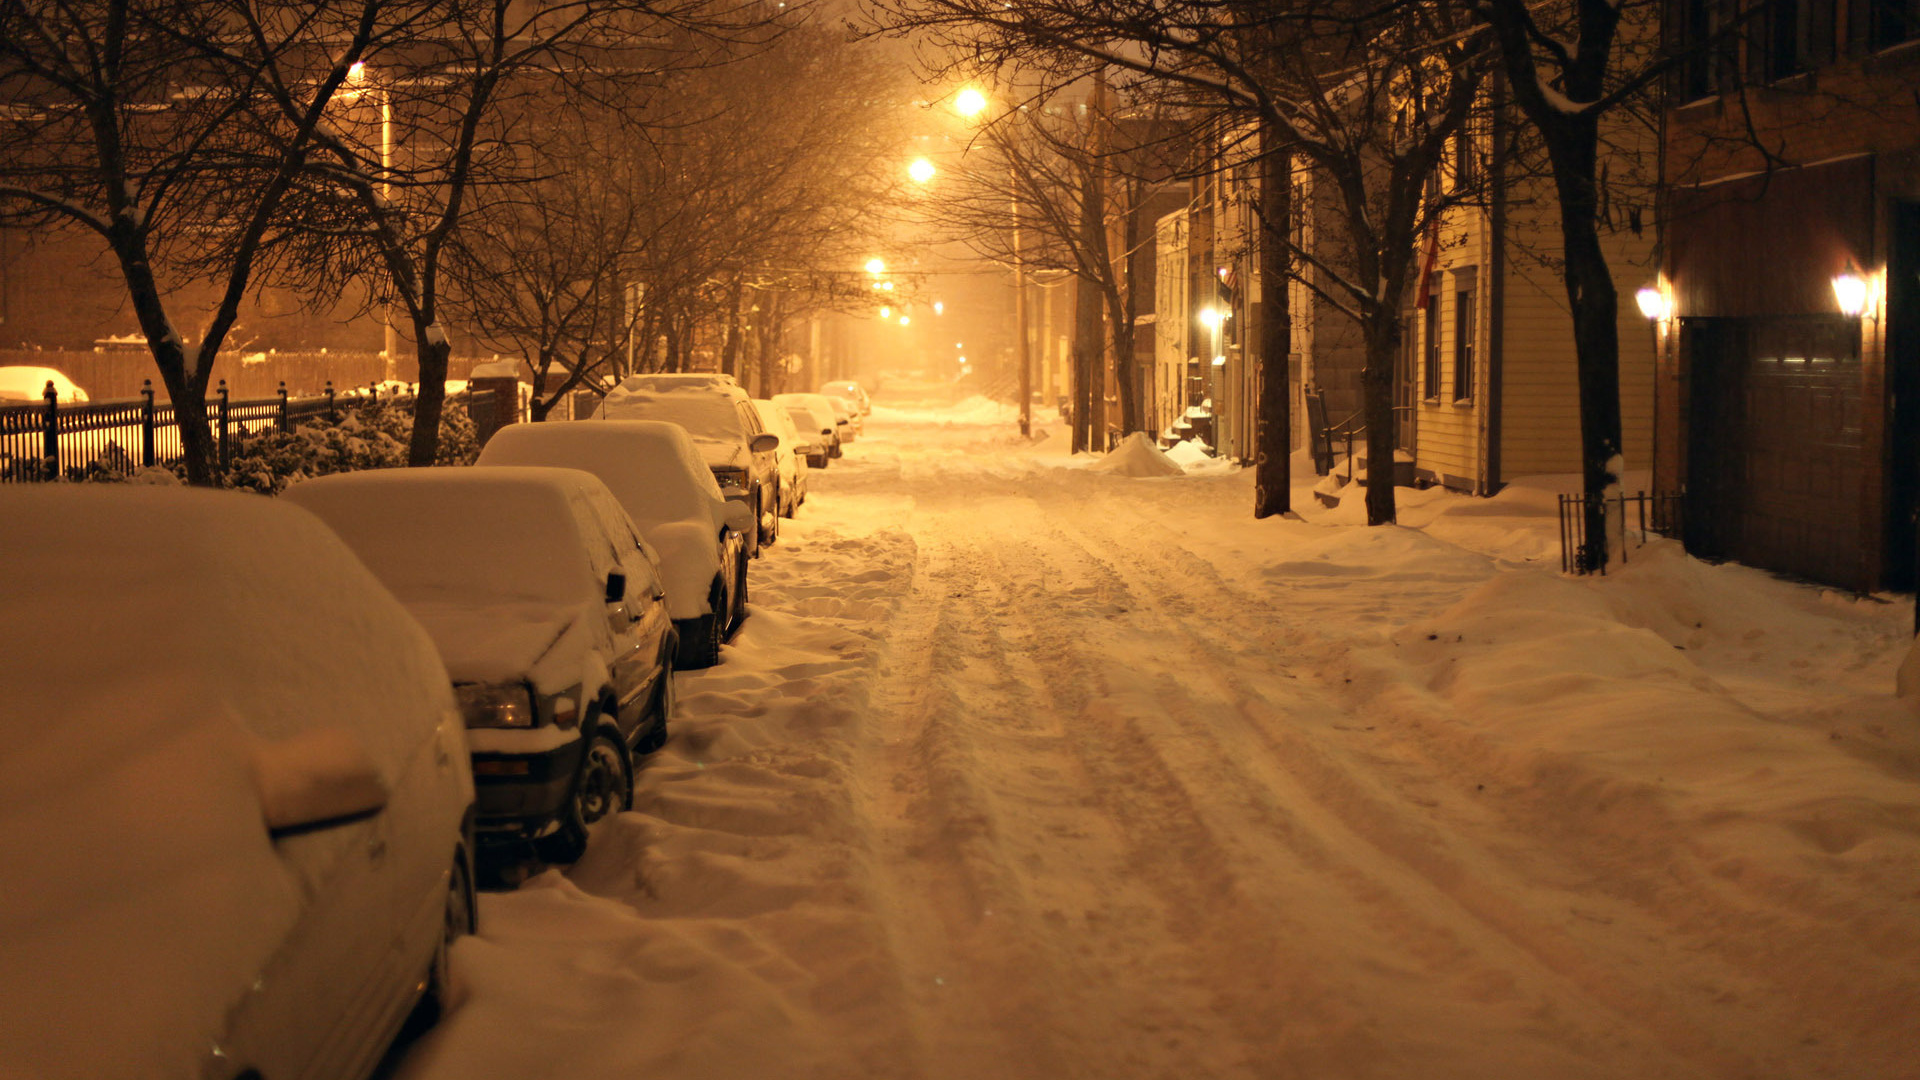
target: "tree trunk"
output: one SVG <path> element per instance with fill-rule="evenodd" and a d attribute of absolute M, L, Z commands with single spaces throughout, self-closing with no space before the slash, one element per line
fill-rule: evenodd
<path fill-rule="evenodd" d="M 1133 351 L 1134 347 L 1132 320 L 1127 316 L 1125 303 L 1120 286 L 1115 282 L 1108 282 L 1103 289 L 1107 306 L 1110 344 L 1115 356 L 1115 368 L 1120 410 L 1120 422 L 1123 436 L 1141 429 L 1135 383 Z"/>
<path fill-rule="evenodd" d="M 1361 376 L 1368 456 L 1366 506 L 1369 526 L 1392 524 L 1396 519 L 1394 480 L 1394 423 L 1393 400 L 1394 359 L 1400 344 L 1400 326 L 1394 306 L 1378 305 L 1368 316 L 1363 326 L 1366 362 Z"/>
<path fill-rule="evenodd" d="M 408 463 L 414 467 L 432 466 L 436 462 L 439 443 L 440 424 L 445 397 L 445 385 L 451 348 L 450 342 L 437 324 L 416 320 L 414 327 L 418 343 L 417 354 L 419 373 L 409 446 Z"/>
<path fill-rule="evenodd" d="M 1270 122 L 1262 124 L 1262 169 L 1260 178 L 1258 243 L 1260 300 L 1256 322 L 1259 338 L 1256 347 L 1260 365 L 1255 442 L 1255 518 L 1259 519 L 1290 512 L 1291 399 L 1292 389 L 1289 367 L 1291 347 L 1287 276 L 1290 259 L 1287 245 L 1291 223 L 1291 157 L 1278 147 L 1278 135 Z"/>
<path fill-rule="evenodd" d="M 204 401 L 213 366 L 211 353 L 202 364 L 189 363 L 199 355 L 190 356 L 171 324 L 141 236 L 120 222 L 107 237 L 121 268 L 137 318 L 174 409 L 189 484 L 206 487 L 219 486 L 217 448 Z"/>
<path fill-rule="evenodd" d="M 726 314 L 721 361 L 721 371 L 733 375 L 744 386 L 747 381 L 742 375 L 740 367 L 741 333 L 741 305 L 743 289 L 742 279 L 736 275 L 730 286 L 725 310 Z"/>
<path fill-rule="evenodd" d="M 1604 494 L 1620 480 L 1623 435 L 1619 395 L 1617 293 L 1597 229 L 1598 197 L 1596 177 L 1597 123 L 1592 117 L 1571 117 L 1545 132 L 1560 204 L 1564 254 L 1564 277 L 1572 315 L 1579 396 L 1586 543 L 1578 554 L 1579 570 L 1590 573 L 1605 569 L 1609 558 Z"/>
<path fill-rule="evenodd" d="M 1103 349 L 1099 311 L 1100 296 L 1097 287 L 1083 278 L 1076 277 L 1074 324 L 1071 346 L 1071 358 L 1073 370 L 1073 401 L 1072 453 L 1103 450 L 1095 441 L 1094 402 L 1100 391 L 1094 384 L 1100 373 L 1100 359 Z"/>

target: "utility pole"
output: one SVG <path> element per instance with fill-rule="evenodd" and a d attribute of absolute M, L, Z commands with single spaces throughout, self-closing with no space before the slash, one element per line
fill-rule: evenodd
<path fill-rule="evenodd" d="M 1019 429 L 1022 439 L 1030 439 L 1032 434 L 1031 411 L 1032 385 L 1032 370 L 1029 346 L 1027 293 L 1022 251 L 1020 206 L 1017 171 L 1009 164 L 1012 220 L 1012 254 L 1015 300 L 1016 338 L 1016 362 L 1018 366 Z"/>

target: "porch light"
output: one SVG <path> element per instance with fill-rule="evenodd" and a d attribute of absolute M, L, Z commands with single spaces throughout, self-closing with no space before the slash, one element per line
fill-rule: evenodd
<path fill-rule="evenodd" d="M 1640 311 L 1644 317 L 1650 320 L 1663 320 L 1671 316 L 1671 304 L 1661 289 L 1654 285 L 1647 285 L 1636 291 L 1635 298 Z"/>
<path fill-rule="evenodd" d="M 1868 283 L 1855 269 L 1849 259 L 1843 271 L 1832 279 L 1832 284 L 1839 308 L 1844 315 L 1854 317 L 1862 315 L 1867 308 Z"/>

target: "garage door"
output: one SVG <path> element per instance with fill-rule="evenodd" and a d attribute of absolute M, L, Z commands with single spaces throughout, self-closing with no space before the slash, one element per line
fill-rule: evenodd
<path fill-rule="evenodd" d="M 1689 446 L 1688 547 L 1698 553 L 1848 588 L 1870 587 L 1861 541 L 1862 441 L 1861 371 L 1857 322 L 1838 315 L 1741 319 L 1689 319 L 1683 328 L 1689 357 L 1691 416 Z"/>

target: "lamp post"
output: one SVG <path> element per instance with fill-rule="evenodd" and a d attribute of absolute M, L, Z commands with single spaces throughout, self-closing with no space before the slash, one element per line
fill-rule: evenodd
<path fill-rule="evenodd" d="M 1015 356 L 1018 369 L 1019 429 L 1022 438 L 1031 438 L 1032 430 L 1031 410 L 1032 376 L 1029 342 L 1026 284 L 1022 246 L 1022 234 L 1017 171 L 1009 151 L 1008 159 L 1010 212 L 1011 216 L 1011 250 L 1015 297 L 1016 342 Z M 954 105 L 955 111 L 970 119 L 977 117 L 987 109 L 987 98 L 977 89 L 967 88 L 955 96 Z"/>
<path fill-rule="evenodd" d="M 391 97 L 386 90 L 369 84 L 365 92 L 377 95 L 380 112 L 380 190 L 383 202 L 390 203 L 391 195 L 390 177 L 392 158 Z M 387 379 L 394 379 L 397 374 L 396 357 L 398 345 L 398 337 L 393 315 L 393 305 L 390 297 L 385 306 L 383 334 L 383 349 Z M 349 69 L 350 80 L 357 83 L 367 80 L 365 61 L 356 61 Z"/>

